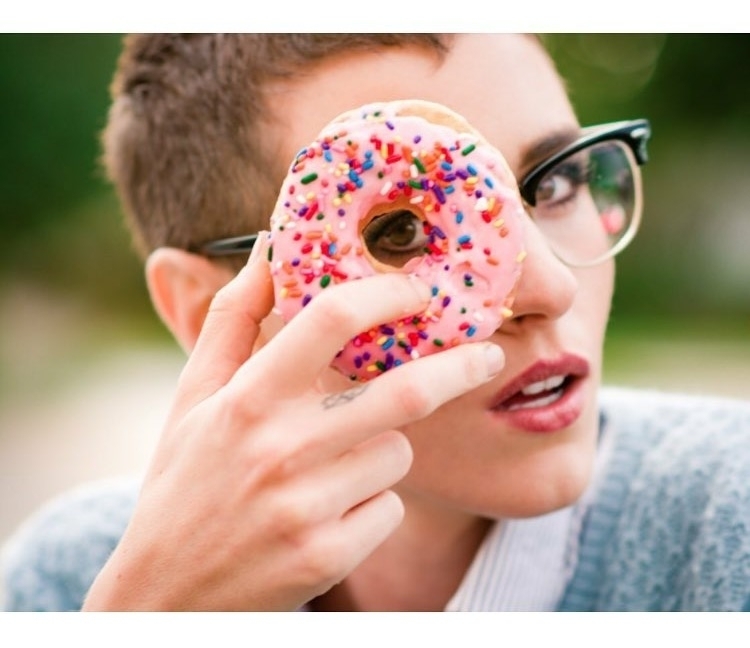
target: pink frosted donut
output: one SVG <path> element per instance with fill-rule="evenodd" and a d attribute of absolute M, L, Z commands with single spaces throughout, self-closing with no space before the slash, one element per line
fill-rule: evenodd
<path fill-rule="evenodd" d="M 408 100 L 367 105 L 345 113 L 325 127 L 314 142 L 299 152 L 290 167 L 271 218 L 270 253 L 276 311 L 287 322 L 328 286 L 389 271 L 412 273 L 432 286 L 433 298 L 424 312 L 377 326 L 354 337 L 336 357 L 331 365 L 354 380 L 368 380 L 400 364 L 469 341 L 487 339 L 509 314 L 524 255 L 522 209 L 516 182 L 503 157 L 458 115 L 438 104 Z"/>

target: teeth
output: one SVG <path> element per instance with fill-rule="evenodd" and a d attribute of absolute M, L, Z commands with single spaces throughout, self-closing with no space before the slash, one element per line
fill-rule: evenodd
<path fill-rule="evenodd" d="M 562 397 L 562 392 L 555 392 L 544 397 L 535 400 L 513 405 L 508 408 L 508 411 L 512 411 L 516 410 L 543 407 L 552 403 Z"/>
<path fill-rule="evenodd" d="M 565 379 L 565 376 L 560 375 L 558 376 L 553 376 L 545 380 L 533 383 L 521 390 L 521 393 L 526 396 L 532 396 L 547 391 L 556 389 L 561 386 Z"/>

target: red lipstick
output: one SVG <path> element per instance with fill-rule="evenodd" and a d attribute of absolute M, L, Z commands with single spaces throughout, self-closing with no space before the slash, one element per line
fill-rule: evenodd
<path fill-rule="evenodd" d="M 585 404 L 583 384 L 590 371 L 588 362 L 583 357 L 567 354 L 555 360 L 542 360 L 535 363 L 505 385 L 494 398 L 490 407 L 491 411 L 513 427 L 530 432 L 553 432 L 569 426 L 580 416 Z"/>

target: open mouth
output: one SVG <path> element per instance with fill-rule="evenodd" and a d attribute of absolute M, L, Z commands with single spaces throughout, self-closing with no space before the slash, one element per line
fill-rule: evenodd
<path fill-rule="evenodd" d="M 575 354 L 565 354 L 555 359 L 539 360 L 505 384 L 495 396 L 489 409 L 515 428 L 537 432 L 548 432 L 561 429 L 569 425 L 579 417 L 585 405 L 585 394 L 583 386 L 591 368 L 586 359 Z"/>
<path fill-rule="evenodd" d="M 571 375 L 555 375 L 546 379 L 533 382 L 499 403 L 496 407 L 508 411 L 514 411 L 522 409 L 540 408 L 550 405 L 563 397 L 567 388 L 574 379 Z"/>
<path fill-rule="evenodd" d="M 496 394 L 490 407 L 491 411 L 511 415 L 514 420 L 529 422 L 529 417 L 548 417 L 574 406 L 572 400 L 578 403 L 581 396 L 579 388 L 589 374 L 590 367 L 587 359 L 575 354 L 565 354 L 553 360 L 539 360 L 511 380 Z M 535 420 L 534 427 L 540 422 Z"/>

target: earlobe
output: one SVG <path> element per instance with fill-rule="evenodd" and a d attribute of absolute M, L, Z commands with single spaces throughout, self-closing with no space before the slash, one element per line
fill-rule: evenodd
<path fill-rule="evenodd" d="M 161 319 L 184 350 L 189 354 L 194 346 L 215 293 L 234 276 L 228 269 L 213 263 L 204 257 L 176 248 L 163 247 L 152 251 L 146 263 L 146 281 L 153 306 Z"/>

